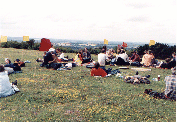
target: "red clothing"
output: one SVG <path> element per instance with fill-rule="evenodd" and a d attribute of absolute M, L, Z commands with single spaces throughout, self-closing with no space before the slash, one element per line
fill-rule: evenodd
<path fill-rule="evenodd" d="M 83 60 L 81 53 L 80 55 L 79 53 L 79 57 L 82 62 Z"/>
<path fill-rule="evenodd" d="M 97 68 L 99 69 L 93 68 L 92 68 L 91 72 L 91 76 L 100 76 L 104 77 L 108 74 L 101 68 Z"/>

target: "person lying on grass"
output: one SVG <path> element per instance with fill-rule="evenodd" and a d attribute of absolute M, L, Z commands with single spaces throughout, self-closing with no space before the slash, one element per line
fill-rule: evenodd
<path fill-rule="evenodd" d="M 106 71 L 101 68 L 100 69 L 100 65 L 97 61 L 95 64 L 95 68 L 92 68 L 91 72 L 91 76 L 98 76 L 105 77 L 107 75 Z"/>
<path fill-rule="evenodd" d="M 174 68 L 172 68 L 172 75 L 167 76 L 165 77 L 165 81 L 166 87 L 164 92 L 163 93 L 159 93 L 155 91 L 152 91 L 152 89 L 145 89 L 145 92 L 144 93 L 148 94 L 154 97 L 155 98 L 164 99 L 175 100 L 176 102 L 176 67 Z"/>
<path fill-rule="evenodd" d="M 21 71 L 21 67 L 25 66 L 25 63 L 20 61 L 21 60 L 17 59 L 13 62 L 15 63 L 11 63 L 10 59 L 5 58 L 7 59 L 5 59 L 6 65 L 4 65 L 6 71 L 8 71 L 8 74 L 13 72 L 14 71 Z"/>
<path fill-rule="evenodd" d="M 2 97 L 6 97 L 12 95 L 17 92 L 19 92 L 19 90 L 16 85 L 17 85 L 17 82 L 15 83 L 10 84 L 9 79 L 7 72 L 6 73 L 3 65 L 0 65 L 0 99 Z"/>

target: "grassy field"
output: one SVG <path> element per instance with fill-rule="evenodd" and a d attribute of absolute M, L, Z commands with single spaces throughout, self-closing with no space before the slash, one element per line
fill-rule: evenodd
<path fill-rule="evenodd" d="M 163 92 L 165 89 L 165 84 L 164 77 L 171 74 L 171 70 L 165 69 L 158 69 L 152 68 L 152 70 L 147 72 L 139 72 L 141 76 L 151 75 L 150 80 L 152 84 L 143 84 L 135 85 L 126 83 L 120 78 L 113 76 L 108 77 L 104 78 L 100 77 L 95 78 L 90 76 L 90 69 L 85 68 L 85 66 L 72 68 L 72 70 L 68 71 L 58 71 L 44 68 L 39 66 L 41 64 L 36 62 L 37 57 L 43 58 L 42 57 L 43 52 L 31 50 L 14 49 L 10 48 L 0 48 L 0 63 L 4 63 L 4 58 L 9 58 L 13 61 L 18 58 L 24 61 L 28 60 L 32 62 L 25 65 L 27 66 L 22 68 L 23 73 L 9 75 L 10 81 L 18 80 L 18 87 L 21 92 L 5 98 L 0 98 L 0 121 L 70 121 L 132 121 L 161 121 L 159 122 L 165 121 L 176 122 L 176 102 L 167 100 L 159 99 L 155 99 L 143 93 L 145 89 L 152 89 L 159 92 Z M 129 69 L 127 70 L 120 70 L 123 75 L 134 75 L 136 71 Z M 152 81 L 152 78 L 157 78 L 157 75 L 161 75 L 161 81 Z M 69 56 L 69 58 L 74 58 L 75 54 L 64 54 Z M 93 59 L 97 60 L 97 55 L 92 55 Z M 117 69 L 118 66 L 110 68 Z M 107 69 L 111 66 L 106 66 Z"/>

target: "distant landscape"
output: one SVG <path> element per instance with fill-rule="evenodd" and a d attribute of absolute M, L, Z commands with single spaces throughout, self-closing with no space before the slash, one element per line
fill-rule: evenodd
<path fill-rule="evenodd" d="M 79 48 L 90 47 L 95 48 L 103 46 L 104 40 L 103 41 L 97 40 L 78 40 L 62 39 L 57 39 L 49 38 L 52 44 L 53 43 L 55 45 L 59 44 L 60 42 L 60 46 L 70 47 L 75 48 Z M 127 43 L 128 47 L 126 48 L 127 50 L 137 48 L 139 46 L 141 46 L 145 44 L 148 44 L 148 42 L 124 42 Z M 113 48 L 118 45 L 122 45 L 123 41 L 111 41 L 107 40 L 109 41 L 107 46 L 108 50 L 109 48 Z M 23 37 L 8 37 L 7 40 L 9 41 L 13 40 L 12 41 L 22 42 L 23 41 Z M 29 39 L 34 39 L 36 44 L 41 42 L 41 38 L 31 38 Z M 170 46 L 176 45 L 176 43 L 164 43 L 167 44 Z"/>

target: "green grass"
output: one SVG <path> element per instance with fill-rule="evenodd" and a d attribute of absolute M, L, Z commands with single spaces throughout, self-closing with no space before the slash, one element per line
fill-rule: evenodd
<path fill-rule="evenodd" d="M 38 57 L 42 58 L 43 52 L 36 51 L 32 50 L 27 50 L 7 48 L 0 48 L 0 63 L 4 63 L 4 58 L 9 58 L 13 61 L 18 58 L 24 61 L 28 60 L 32 62 L 25 65 L 27 66 L 22 68 L 23 73 L 9 75 L 10 81 L 18 80 L 18 87 L 21 92 L 5 98 L 0 98 L 0 121 L 70 121 L 138 121 L 167 121 L 176 122 L 176 102 L 167 100 L 159 99 L 155 99 L 143 93 L 145 89 L 152 89 L 159 92 L 163 92 L 165 89 L 165 84 L 164 77 L 171 74 L 171 70 L 165 69 L 158 69 L 152 68 L 152 70 L 147 72 L 138 72 L 143 76 L 151 74 L 150 78 L 151 84 L 145 84 L 135 85 L 126 83 L 120 78 L 113 76 L 105 78 L 99 77 L 95 78 L 90 76 L 90 69 L 85 68 L 84 66 L 80 67 L 75 67 L 70 71 L 59 71 L 43 68 L 42 69 L 36 61 L 35 61 Z M 129 69 L 127 70 L 119 70 L 125 75 L 134 75 L 136 71 Z M 156 75 L 161 75 L 161 80 L 157 82 L 151 79 L 158 76 Z M 74 58 L 75 54 L 64 54 L 69 56 L 69 58 Z M 97 60 L 97 55 L 92 55 L 93 59 Z M 118 66 L 110 68 L 117 69 Z M 111 66 L 106 66 L 107 69 Z"/>

